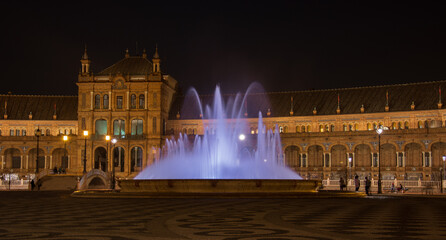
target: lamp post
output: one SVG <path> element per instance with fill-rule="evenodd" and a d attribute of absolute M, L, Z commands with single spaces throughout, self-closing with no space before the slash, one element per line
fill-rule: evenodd
<path fill-rule="evenodd" d="M 68 136 L 66 135 L 63 136 L 64 146 L 64 151 L 65 149 L 64 153 L 64 157 L 63 160 L 65 160 L 67 156 L 67 152 L 66 143 L 68 140 Z M 63 165 L 63 161 L 62 164 L 60 165 Z"/>
<path fill-rule="evenodd" d="M 40 127 L 38 127 L 35 134 L 37 138 L 37 146 L 36 161 L 36 173 L 35 171 L 36 175 L 37 175 L 39 171 L 38 168 L 39 151 L 39 138 L 41 134 L 41 130 L 38 128 Z"/>
<path fill-rule="evenodd" d="M 86 169 L 86 151 L 87 143 L 88 131 L 86 130 L 84 130 L 83 133 L 85 139 L 84 152 L 84 157 L 83 155 L 84 166 L 83 173 L 85 174 L 87 172 Z"/>
<path fill-rule="evenodd" d="M 383 130 L 381 127 L 376 130 L 376 131 L 378 134 L 378 166 L 378 194 L 382 194 L 382 186 L 381 177 L 381 173 L 380 168 L 381 170 L 380 163 L 380 135 L 382 134 Z"/>
<path fill-rule="evenodd" d="M 443 173 L 441 177 L 441 193 L 443 193 L 443 181 L 445 178 L 445 168 L 446 156 L 444 155 L 442 156 L 443 164 L 443 170 L 442 168 Z"/>
<path fill-rule="evenodd" d="M 109 158 L 109 143 L 110 139 L 111 139 L 109 135 L 107 135 L 105 136 L 106 146 L 106 156 L 107 162 L 106 160 L 107 164 L 106 166 L 107 168 L 105 169 L 109 168 L 109 165 L 108 164 L 110 163 Z M 108 171 L 107 169 L 106 171 Z"/>
<path fill-rule="evenodd" d="M 114 190 L 115 190 L 115 159 L 113 155 L 112 158 L 112 184 L 111 189 Z M 114 151 L 115 145 L 117 141 L 116 137 L 115 139 L 114 137 L 111 141 L 113 145 L 113 150 L 111 151 Z"/>
<path fill-rule="evenodd" d="M 352 161 L 352 157 L 349 157 L 348 160 L 349 174 L 347 182 L 348 181 L 349 181 L 351 177 L 351 172 L 352 164 L 351 166 Z"/>

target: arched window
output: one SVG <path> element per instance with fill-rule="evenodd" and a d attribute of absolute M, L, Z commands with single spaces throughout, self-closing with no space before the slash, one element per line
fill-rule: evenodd
<path fill-rule="evenodd" d="M 424 126 L 424 122 L 422 121 L 418 121 L 418 128 L 423 128 Z"/>
<path fill-rule="evenodd" d="M 140 95 L 139 96 L 139 109 L 144 109 L 145 107 L 145 98 L 143 94 L 142 94 Z"/>
<path fill-rule="evenodd" d="M 137 95 L 133 94 L 131 96 L 131 108 L 134 109 L 136 108 L 136 96 Z"/>
<path fill-rule="evenodd" d="M 153 117 L 152 122 L 152 131 L 154 134 L 157 133 L 157 118 L 155 117 Z"/>
<path fill-rule="evenodd" d="M 330 128 L 331 128 L 330 131 L 333 132 L 335 131 L 335 125 L 331 125 Z"/>
<path fill-rule="evenodd" d="M 324 132 L 324 126 L 323 125 L 319 125 L 319 132 Z"/>
<path fill-rule="evenodd" d="M 409 122 L 407 121 L 405 121 L 404 126 L 405 129 L 409 129 Z"/>
<path fill-rule="evenodd" d="M 284 133 L 287 133 L 288 131 L 288 127 L 286 125 L 284 128 Z"/>
<path fill-rule="evenodd" d="M 325 130 L 326 132 L 330 132 L 330 126 L 329 125 L 325 125 Z"/>
<path fill-rule="evenodd" d="M 377 127 L 376 123 L 373 123 L 373 129 L 376 130 L 377 128 Z"/>
<path fill-rule="evenodd" d="M 103 97 L 103 108 L 105 109 L 109 109 L 109 97 L 106 93 Z"/>
<path fill-rule="evenodd" d="M 46 136 L 50 136 L 51 134 L 50 129 L 46 129 L 46 133 L 45 134 Z"/>
<path fill-rule="evenodd" d="M 348 129 L 349 131 L 353 131 L 353 125 L 351 124 L 349 124 Z"/>
<path fill-rule="evenodd" d="M 103 119 L 98 119 L 100 120 L 96 120 L 95 125 L 95 134 L 98 135 L 107 135 L 107 121 Z M 66 128 L 65 132 L 65 135 L 68 135 L 68 130 Z"/>
<path fill-rule="evenodd" d="M 99 109 L 100 107 L 100 95 L 98 94 L 96 95 L 95 96 L 95 109 Z"/>
<path fill-rule="evenodd" d="M 307 132 L 311 132 L 311 126 L 308 125 L 307 128 Z"/>
<path fill-rule="evenodd" d="M 255 131 L 253 127 L 250 128 L 250 133 L 253 134 L 255 134 Z"/>
<path fill-rule="evenodd" d="M 398 122 L 398 129 L 403 129 L 403 125 L 402 122 Z"/>
<path fill-rule="evenodd" d="M 343 124 L 343 131 L 347 131 L 347 125 L 345 124 Z"/>
<path fill-rule="evenodd" d="M 397 125 L 396 122 L 392 122 L 392 128 L 393 130 L 397 129 Z"/>
<path fill-rule="evenodd" d="M 306 132 L 306 130 L 305 126 L 301 126 L 301 132 L 304 133 Z"/>
<path fill-rule="evenodd" d="M 138 170 L 140 171 L 142 166 L 142 156 L 143 156 L 142 152 L 142 148 L 138 147 L 133 147 L 131 151 L 131 172 L 135 172 L 133 171 Z"/>
<path fill-rule="evenodd" d="M 113 125 L 113 135 L 120 136 L 118 135 L 125 136 L 125 120 L 117 119 L 118 120 L 114 120 Z"/>
<path fill-rule="evenodd" d="M 367 123 L 367 130 L 370 130 L 368 131 L 372 130 L 372 125 L 369 123 Z"/>
<path fill-rule="evenodd" d="M 22 136 L 26 136 L 26 130 L 24 129 L 22 129 Z M 1 135 L 1 129 L 0 131 L 0 137 Z"/>
<path fill-rule="evenodd" d="M 141 119 L 133 119 L 131 123 L 131 135 L 142 135 L 143 133 L 143 120 Z"/>

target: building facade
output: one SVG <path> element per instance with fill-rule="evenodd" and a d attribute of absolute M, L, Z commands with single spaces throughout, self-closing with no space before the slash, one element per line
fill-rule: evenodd
<path fill-rule="evenodd" d="M 176 137 L 181 133 L 194 134 L 203 134 L 205 130 L 213 128 L 213 121 L 204 119 L 185 102 L 185 97 L 176 95 L 177 81 L 169 75 L 161 71 L 161 62 L 157 49 L 150 60 L 145 52 L 138 56 L 130 56 L 127 50 L 123 59 L 97 73 L 91 72 L 91 62 L 86 51 L 81 59 L 81 70 L 78 77 L 78 96 L 38 96 L 0 95 L 0 104 L 4 106 L 3 117 L 0 121 L 0 144 L 1 168 L 4 173 L 16 173 L 18 178 L 57 167 L 63 167 L 67 173 L 82 175 L 84 170 L 99 169 L 110 173 L 114 167 L 117 177 L 133 177 L 144 168 L 151 165 L 160 155 L 159 149 L 167 138 Z M 446 109 L 442 103 L 441 89 L 445 89 L 446 81 L 341 89 L 280 92 L 248 95 L 243 111 L 243 116 L 249 125 L 248 135 L 255 136 L 258 131 L 258 112 L 262 113 L 265 126 L 273 130 L 277 124 L 281 137 L 285 161 L 288 166 L 305 178 L 314 179 L 336 179 L 353 175 L 377 177 L 380 170 L 384 179 L 439 180 L 444 163 L 443 157 L 446 153 Z M 114 145 L 105 139 L 106 134 L 118 140 Z M 199 96 L 203 102 L 210 102 L 211 96 Z M 375 130 L 379 128 L 386 129 L 379 136 Z M 65 135 L 69 136 L 65 142 L 61 137 Z"/>

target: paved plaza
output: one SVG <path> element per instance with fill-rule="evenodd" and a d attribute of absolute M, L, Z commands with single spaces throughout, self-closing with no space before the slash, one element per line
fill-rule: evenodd
<path fill-rule="evenodd" d="M 4 192 L 0 193 L 1 216 L 0 221 L 0 239 L 111 239 L 216 239 L 239 240 L 264 239 L 427 239 L 446 239 L 446 198 L 438 198 L 374 196 L 363 198 L 320 198 L 270 199 L 134 199 L 72 198 L 69 192 L 58 192 L 44 191 L 38 192 L 20 191 Z"/>

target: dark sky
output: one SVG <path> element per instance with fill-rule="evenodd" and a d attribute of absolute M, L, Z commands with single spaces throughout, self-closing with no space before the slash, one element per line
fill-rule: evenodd
<path fill-rule="evenodd" d="M 134 2 L 127 1 L 85 2 L 77 1 L 52 4 L 41 1 L 9 1 L 1 3 L 1 55 L 2 83 L 0 93 L 26 94 L 77 95 L 76 81 L 80 66 L 80 60 L 86 42 L 94 71 L 98 72 L 124 57 L 125 48 L 129 48 L 131 55 L 140 54 L 145 47 L 151 57 L 158 43 L 163 70 L 177 79 L 184 90 L 194 85 L 200 93 L 211 93 L 217 83 L 226 92 L 244 91 L 251 82 L 260 82 L 267 91 L 283 91 L 349 87 L 442 80 L 446 79 L 446 29 L 445 8 L 440 1 L 334 1 L 249 1 L 170 1 L 161 0 Z"/>

